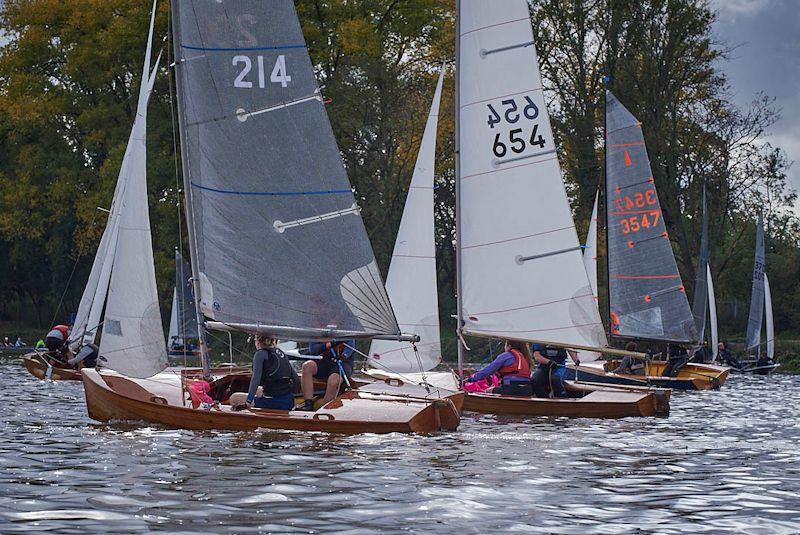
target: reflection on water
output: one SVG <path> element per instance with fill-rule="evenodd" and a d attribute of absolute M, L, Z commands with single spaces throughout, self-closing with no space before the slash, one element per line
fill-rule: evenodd
<path fill-rule="evenodd" d="M 609 421 L 536 418 L 525 420 L 465 414 L 460 432 L 432 436 L 370 435 L 350 437 L 282 432 L 193 432 L 127 425 L 104 426 L 88 420 L 80 383 L 45 383 L 35 380 L 16 364 L 0 365 L 0 380 L 6 403 L 0 438 L 0 533 L 40 530 L 108 533 L 159 531 L 190 533 L 300 532 L 359 531 L 364 530 L 479 533 L 514 531 L 541 533 L 668 533 L 689 532 L 800 533 L 800 404 L 800 377 L 734 377 L 718 392 L 673 393 L 671 417 Z"/>

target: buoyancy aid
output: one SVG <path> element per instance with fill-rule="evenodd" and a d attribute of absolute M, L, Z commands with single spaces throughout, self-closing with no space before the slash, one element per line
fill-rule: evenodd
<path fill-rule="evenodd" d="M 538 350 L 541 355 L 557 364 L 562 365 L 566 362 L 568 355 L 566 350 L 562 348 L 557 348 L 549 346 L 545 346 L 545 347 Z"/>
<path fill-rule="evenodd" d="M 263 388 L 265 396 L 279 396 L 293 391 L 294 383 L 292 369 L 289 360 L 281 350 L 277 348 L 268 348 L 259 350 L 269 352 L 269 358 L 265 360 L 261 376 L 260 384 Z"/>
<path fill-rule="evenodd" d="M 530 379 L 531 373 L 530 367 L 522 352 L 516 349 L 511 349 L 510 351 L 515 358 L 514 362 L 510 365 L 506 365 L 497 370 L 497 374 L 502 378 L 511 378 Z"/>
<path fill-rule="evenodd" d="M 47 333 L 47 337 L 51 337 L 58 338 L 64 341 L 66 341 L 68 338 L 69 327 L 65 325 L 57 325 L 52 328 L 50 332 Z"/>

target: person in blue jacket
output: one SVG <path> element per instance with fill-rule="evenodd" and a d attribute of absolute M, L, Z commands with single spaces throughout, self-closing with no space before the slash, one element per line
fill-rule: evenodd
<path fill-rule="evenodd" d="M 308 360 L 302 365 L 301 380 L 304 403 L 297 408 L 301 410 L 313 411 L 313 396 L 314 392 L 313 379 L 326 381 L 326 392 L 323 400 L 323 404 L 333 400 L 338 394 L 343 381 L 349 382 L 353 372 L 354 353 L 356 345 L 355 340 L 341 341 L 333 340 L 333 341 L 310 344 L 308 354 L 323 357 L 318 360 Z"/>
<path fill-rule="evenodd" d="M 568 397 L 564 383 L 564 376 L 566 369 L 566 360 L 570 355 L 577 366 L 580 362 L 576 352 L 552 346 L 539 344 L 533 344 L 533 358 L 538 365 L 533 374 L 532 383 L 535 397 L 549 397 L 551 393 L 553 397 Z"/>
<path fill-rule="evenodd" d="M 524 343 L 510 340 L 505 342 L 504 352 L 499 355 L 488 365 L 468 378 L 466 382 L 473 382 L 485 379 L 494 374 L 499 376 L 501 384 L 493 390 L 493 393 L 512 396 L 533 396 L 530 378 L 531 374 L 532 358 L 529 347 Z"/>

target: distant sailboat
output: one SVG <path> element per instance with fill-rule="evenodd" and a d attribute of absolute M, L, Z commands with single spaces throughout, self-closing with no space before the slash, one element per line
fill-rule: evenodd
<path fill-rule="evenodd" d="M 687 299 L 665 226 L 640 123 L 611 92 L 606 91 L 606 132 L 605 193 L 610 325 L 610 337 L 619 340 L 641 340 L 660 343 L 680 343 L 688 346 L 698 341 L 698 329 Z M 726 368 L 691 363 L 684 366 L 676 377 L 661 377 L 665 362 L 645 362 L 645 376 L 606 373 L 606 369 L 613 370 L 620 364 L 612 361 L 605 368 L 596 363 L 568 369 L 568 376 L 587 381 L 618 384 L 649 384 L 678 389 L 697 389 L 718 388 L 727 378 L 728 372 Z"/>
<path fill-rule="evenodd" d="M 586 268 L 562 178 L 543 91 L 527 1 L 487 2 L 483 0 L 462 0 L 457 3 L 456 85 L 457 99 L 456 199 L 459 336 L 465 335 L 545 343 L 577 349 L 597 350 L 606 346 L 606 338 Z M 606 417 L 655 414 L 657 401 L 652 393 L 614 392 L 621 404 L 612 405 L 604 392 L 592 392 L 580 399 L 523 398 L 493 394 L 467 394 L 464 409 L 481 412 Z M 463 343 L 459 343 L 459 373 L 463 367 Z"/>
<path fill-rule="evenodd" d="M 191 429 L 291 429 L 353 433 L 376 432 L 424 432 L 457 428 L 460 412 L 457 402 L 419 396 L 349 391 L 314 412 L 252 410 L 234 411 L 225 403 L 227 392 L 243 389 L 249 375 L 211 370 L 205 340 L 205 327 L 240 331 L 299 341 L 385 337 L 406 342 L 417 337 L 402 334 L 382 282 L 367 235 L 332 132 L 292 0 L 247 3 L 171 1 L 176 63 L 179 119 L 194 293 L 200 315 L 198 322 L 203 372 L 185 372 L 169 387 L 159 380 L 132 381 L 115 375 L 84 373 L 84 383 L 90 416 L 97 420 L 132 419 Z M 223 403 L 217 411 L 187 407 L 185 393 L 191 381 L 208 380 L 212 397 Z"/>
<path fill-rule="evenodd" d="M 168 343 L 168 349 L 170 357 L 177 357 L 194 356 L 199 354 L 194 343 L 198 339 L 197 316 L 194 299 L 192 294 L 191 269 L 180 253 L 176 249 L 176 278 L 171 310 L 171 316 Z"/>

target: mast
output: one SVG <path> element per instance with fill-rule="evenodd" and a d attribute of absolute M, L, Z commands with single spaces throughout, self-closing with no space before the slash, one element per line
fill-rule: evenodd
<path fill-rule="evenodd" d="M 210 360 L 207 345 L 204 318 L 200 306 L 200 282 L 197 253 L 196 231 L 193 223 L 192 202 L 192 190 L 188 169 L 187 151 L 182 117 L 181 94 L 181 77 L 177 75 L 181 62 L 180 55 L 176 53 L 174 63 L 174 71 L 176 94 L 178 101 L 177 111 L 179 118 L 178 123 L 181 154 L 181 168 L 184 184 L 184 193 L 186 201 L 184 207 L 189 239 L 190 261 L 192 276 L 192 284 L 196 318 L 198 329 L 198 338 L 201 361 L 204 373 L 210 374 Z M 179 23 L 179 14 L 175 12 L 177 4 L 172 1 L 171 6 L 172 11 L 173 41 L 175 34 L 175 25 Z M 177 48 L 179 44 L 173 42 L 173 46 Z"/>
<path fill-rule="evenodd" d="M 604 215 L 604 233 L 606 249 L 605 264 L 605 279 L 607 292 L 607 296 L 605 304 L 605 317 L 607 318 L 608 330 L 608 339 L 610 344 L 614 336 L 611 316 L 610 299 L 610 279 L 609 256 L 609 219 L 607 181 L 607 140 L 608 136 L 607 125 L 607 97 L 605 92 L 610 84 L 610 76 L 603 76 L 604 84 L 603 102 L 604 106 L 603 117 L 603 155 L 602 178 L 602 207 Z"/>
<path fill-rule="evenodd" d="M 461 201 L 460 197 L 461 193 L 460 144 L 460 64 L 461 0 L 456 0 L 456 21 L 455 32 L 456 36 L 455 51 L 455 74 L 454 78 L 455 88 L 455 199 L 456 237 L 456 277 L 457 311 L 456 318 L 457 322 L 456 331 L 456 339 L 458 351 L 458 376 L 463 378 L 464 349 L 462 339 L 463 313 L 462 279 L 461 275 L 462 269 L 461 238 Z"/>

